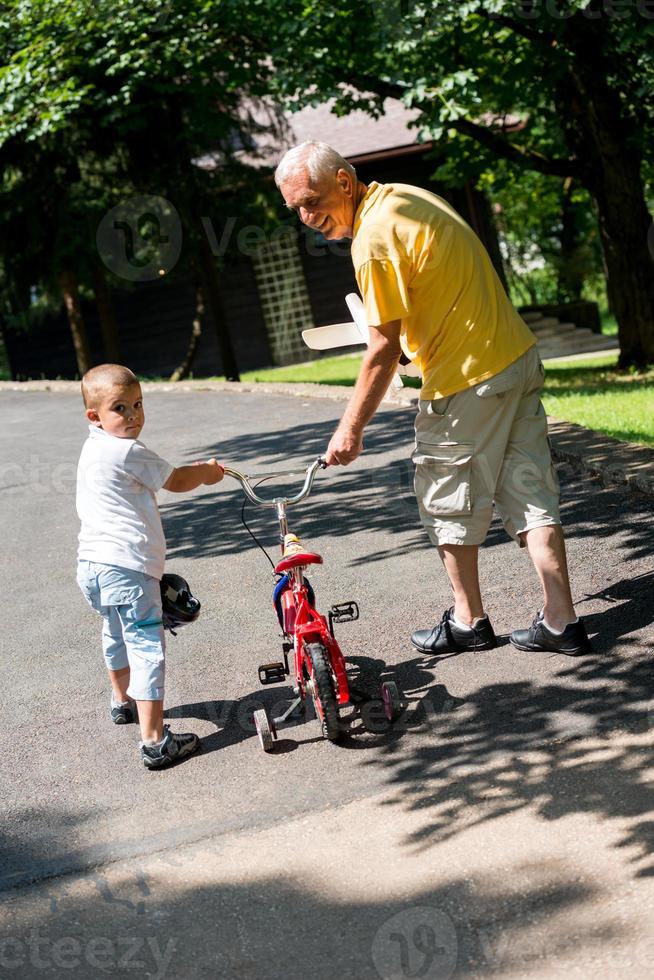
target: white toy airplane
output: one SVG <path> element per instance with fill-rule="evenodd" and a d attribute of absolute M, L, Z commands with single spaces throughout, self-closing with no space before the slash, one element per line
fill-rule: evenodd
<path fill-rule="evenodd" d="M 302 331 L 303 342 L 311 349 L 316 350 L 327 350 L 345 346 L 369 344 L 369 331 L 364 306 L 360 297 L 355 293 L 350 293 L 344 298 L 353 318 L 352 322 L 332 324 Z M 392 387 L 398 389 L 403 387 L 402 377 L 420 377 L 420 373 L 410 360 L 407 364 L 398 364 L 397 371 L 391 382 Z"/>

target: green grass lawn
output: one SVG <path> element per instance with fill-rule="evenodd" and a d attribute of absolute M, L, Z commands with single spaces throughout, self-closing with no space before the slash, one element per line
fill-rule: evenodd
<path fill-rule="evenodd" d="M 546 380 L 543 399 L 548 414 L 607 434 L 618 439 L 654 446 L 654 370 L 636 375 L 615 372 L 615 355 L 599 355 L 585 361 L 560 361 L 546 366 Z M 329 358 L 298 365 L 254 371 L 243 375 L 243 381 L 320 383 L 330 385 L 354 385 L 362 355 L 356 354 Z M 419 382 L 408 378 L 408 384 L 419 387 Z"/>
<path fill-rule="evenodd" d="M 284 367 L 259 369 L 241 374 L 242 382 L 258 382 L 315 383 L 331 385 L 354 385 L 362 358 L 362 354 L 352 354 L 326 358 Z"/>
<path fill-rule="evenodd" d="M 548 414 L 607 434 L 618 439 L 654 446 L 654 370 L 640 374 L 617 373 L 615 369 L 615 356 L 599 357 L 582 362 L 559 362 L 546 366 L 546 379 L 543 401 Z"/>

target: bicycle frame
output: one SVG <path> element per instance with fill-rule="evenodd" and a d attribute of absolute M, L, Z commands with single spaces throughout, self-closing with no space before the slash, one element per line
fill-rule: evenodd
<path fill-rule="evenodd" d="M 299 575 L 289 576 L 295 603 L 295 620 L 292 634 L 285 634 L 292 640 L 294 647 L 294 667 L 296 680 L 301 696 L 305 697 L 306 680 L 310 678 L 311 671 L 310 662 L 304 652 L 305 643 L 319 642 L 327 648 L 333 674 L 335 691 L 339 706 L 349 703 L 349 692 L 345 661 L 339 646 L 328 626 L 327 620 L 315 608 L 309 600 L 307 587 L 303 580 L 302 569 L 298 569 Z"/>
<path fill-rule="evenodd" d="M 286 643 L 293 645 L 296 692 L 303 702 L 313 679 L 312 662 L 305 649 L 308 643 L 320 643 L 327 649 L 337 704 L 342 705 L 349 703 L 350 697 L 344 657 L 325 617 L 319 613 L 310 599 L 304 573 L 308 563 L 322 563 L 321 557 L 308 552 L 301 552 L 296 563 L 278 573 L 287 575 L 288 583 L 281 596 L 283 608 L 287 611 L 288 603 L 284 607 L 283 598 L 290 591 L 293 601 L 293 615 L 283 616 L 282 627 L 285 639 L 284 650 L 285 656 L 287 651 Z M 224 467 L 224 473 L 240 482 L 247 497 L 256 505 L 274 507 L 277 515 L 282 556 L 280 564 L 284 564 L 284 547 L 289 537 L 287 508 L 298 503 L 309 495 L 318 469 L 326 465 L 320 457 L 307 467 L 304 484 L 301 491 L 293 497 L 277 497 L 267 500 L 256 493 L 247 475 L 230 467 Z M 301 560 L 301 554 L 312 560 L 304 565 Z"/>

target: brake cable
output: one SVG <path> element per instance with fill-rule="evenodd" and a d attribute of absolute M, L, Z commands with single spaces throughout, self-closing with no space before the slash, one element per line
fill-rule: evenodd
<path fill-rule="evenodd" d="M 275 567 L 275 564 L 267 551 L 250 528 L 245 519 L 245 509 L 249 499 L 244 495 L 241 511 L 241 521 L 244 527 L 252 539 L 264 554 L 274 571 Z M 279 474 L 270 474 L 258 480 L 253 489 L 255 489 L 268 480 L 272 479 Z"/>

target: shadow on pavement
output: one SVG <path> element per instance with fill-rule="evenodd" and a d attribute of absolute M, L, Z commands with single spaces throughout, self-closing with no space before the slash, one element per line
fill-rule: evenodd
<path fill-rule="evenodd" d="M 291 514 L 291 524 L 307 541 L 320 536 L 346 537 L 357 532 L 393 534 L 398 540 L 397 547 L 350 558 L 353 566 L 379 561 L 410 548 L 417 551 L 433 550 L 420 524 L 413 489 L 413 466 L 410 459 L 413 437 L 413 410 L 379 413 L 366 430 L 365 455 L 348 468 L 338 467 L 319 474 L 311 496 Z M 643 495 L 600 486 L 597 482 L 576 475 L 570 465 L 564 462 L 557 467 L 562 484 L 561 515 L 568 539 L 592 538 L 599 542 L 621 534 L 620 558 L 642 558 L 654 552 L 654 521 L 634 521 L 634 517 L 652 517 L 652 501 Z M 163 505 L 162 510 L 170 553 L 177 557 L 233 554 L 252 544 L 239 520 L 243 492 L 228 480 L 214 492 L 199 498 L 182 498 Z M 324 451 L 334 428 L 333 422 L 320 422 L 239 437 L 195 448 L 189 455 L 195 459 L 213 455 L 247 472 L 268 472 L 297 465 L 300 470 Z M 277 544 L 274 512 L 247 505 L 245 518 L 268 547 Z M 296 492 L 302 484 L 300 476 L 265 482 L 260 492 L 264 497 Z M 508 537 L 498 520 L 494 521 L 484 547 L 507 543 Z M 395 451 L 399 458 L 376 467 L 370 464 L 376 456 Z M 292 451 L 282 455 L 289 445 Z"/>
<path fill-rule="evenodd" d="M 302 876 L 291 866 L 284 875 L 247 872 L 246 880 L 238 883 L 215 862 L 213 853 L 191 848 L 190 863 L 176 855 L 162 856 L 158 865 L 98 871 L 70 888 L 61 883 L 26 896 L 28 918 L 17 905 L 4 952 L 23 979 L 46 975 L 85 978 L 101 973 L 115 977 L 128 970 L 152 978 L 283 977 L 287 980 L 333 980 L 379 980 L 383 978 L 512 975 L 583 952 L 598 959 L 616 941 L 628 941 L 629 924 L 597 916 L 579 921 L 574 913 L 596 897 L 596 889 L 565 874 L 545 857 L 541 870 L 507 864 L 521 885 L 480 875 L 474 882 L 467 877 L 443 874 L 444 882 L 436 887 L 411 889 L 398 899 L 389 900 L 383 864 L 380 860 L 378 897 L 341 896 L 320 885 L 334 859 L 326 852 L 314 875 Z M 161 882 L 165 874 L 173 886 Z"/>
<path fill-rule="evenodd" d="M 453 700 L 442 686 L 425 690 L 420 663 L 399 665 L 395 676 L 407 695 L 406 714 L 394 725 L 396 738 L 366 763 L 381 769 L 386 783 L 399 792 L 393 805 L 421 811 L 425 825 L 407 838 L 407 845 L 424 848 L 440 843 L 472 825 L 489 822 L 500 816 L 527 808 L 550 822 L 570 814 L 592 815 L 603 821 L 621 821 L 619 847 L 624 849 L 637 877 L 654 876 L 654 785 L 651 780 L 654 763 L 654 684 L 649 656 L 628 661 L 618 655 L 581 658 L 560 668 L 549 683 L 538 685 L 528 681 L 482 686 L 464 699 Z M 429 733 L 429 740 L 403 740 L 401 753 L 398 749 L 400 733 Z M 626 745 L 617 738 L 627 735 Z"/>

